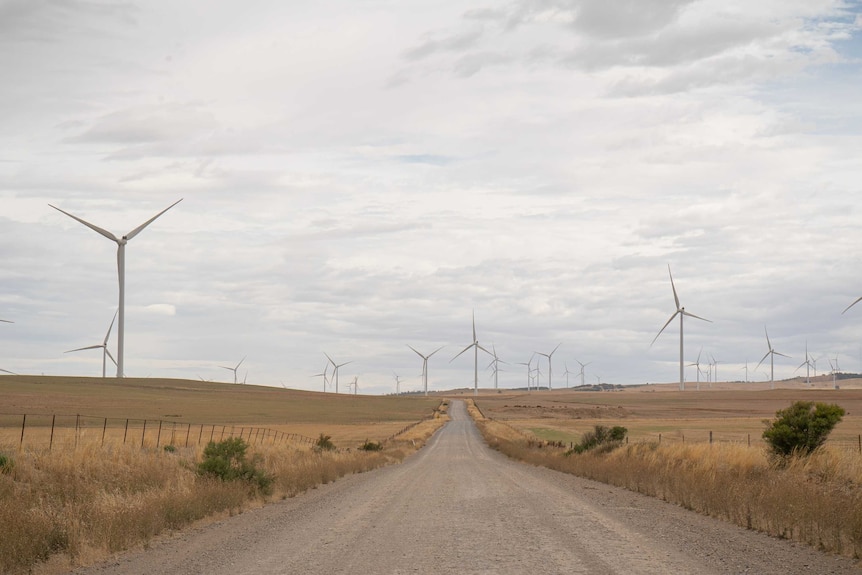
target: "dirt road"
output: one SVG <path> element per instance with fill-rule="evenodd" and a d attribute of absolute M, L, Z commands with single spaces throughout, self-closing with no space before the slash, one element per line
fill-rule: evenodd
<path fill-rule="evenodd" d="M 460 401 L 451 406 L 452 420 L 425 448 L 402 464 L 346 478 L 301 496 L 160 542 L 147 551 L 124 555 L 108 563 L 78 573 L 130 575 L 151 573 L 233 575 L 250 574 L 348 574 L 354 575 L 422 573 L 505 574 L 720 574 L 860 574 L 853 560 L 831 556 L 706 518 L 651 498 L 544 469 L 513 462 L 486 447 Z"/>

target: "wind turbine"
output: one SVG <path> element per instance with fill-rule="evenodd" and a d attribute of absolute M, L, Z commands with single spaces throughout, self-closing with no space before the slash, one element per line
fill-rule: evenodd
<path fill-rule="evenodd" d="M 810 375 L 810 369 L 812 364 L 811 359 L 808 352 L 807 346 L 807 342 L 806 340 L 805 355 L 805 361 L 799 365 L 796 369 L 797 370 L 801 369 L 802 366 L 806 366 L 806 382 L 809 387 L 811 386 Z"/>
<path fill-rule="evenodd" d="M 348 383 L 348 387 L 353 387 L 354 389 L 354 395 L 357 395 L 358 391 L 358 375 L 353 377 L 354 378 L 353 382 Z"/>
<path fill-rule="evenodd" d="M 713 354 L 709 353 L 712 360 L 712 364 L 714 368 L 714 372 L 712 381 L 716 382 L 717 384 L 718 380 L 718 374 L 717 370 L 718 370 L 719 361 L 715 359 Z M 711 388 L 711 383 L 710 386 Z"/>
<path fill-rule="evenodd" d="M 48 205 L 118 244 L 117 259 L 119 290 L 117 352 L 117 377 L 121 379 L 124 375 L 124 327 L 125 323 L 124 316 L 125 288 L 125 248 L 127 243 L 155 220 L 182 200 L 182 198 L 136 228 L 119 238 L 112 233 L 50 204 Z"/>
<path fill-rule="evenodd" d="M 247 358 L 245 357 L 234 367 L 218 366 L 221 368 L 231 371 L 233 371 L 234 375 L 234 384 L 238 384 L 237 375 L 237 371 L 240 366 L 244 361 Z"/>
<path fill-rule="evenodd" d="M 569 385 L 569 375 L 574 372 L 569 372 L 566 361 L 564 364 L 565 369 L 564 374 L 566 377 L 566 386 L 567 390 L 570 386 Z"/>
<path fill-rule="evenodd" d="M 586 366 L 591 364 L 592 362 L 583 363 L 578 360 L 576 360 L 579 364 L 581 367 L 579 374 L 581 378 L 581 387 L 585 386 L 585 375 L 584 370 Z"/>
<path fill-rule="evenodd" d="M 745 382 L 748 383 L 748 362 L 747 358 L 745 364 L 744 368 L 740 368 L 740 369 L 744 369 L 746 374 Z"/>
<path fill-rule="evenodd" d="M 702 351 L 702 346 L 695 362 L 688 364 L 688 366 L 696 366 L 696 376 L 697 390 L 699 391 L 700 387 L 699 386 L 699 377 L 701 373 L 699 362 L 701 357 Z"/>
<path fill-rule="evenodd" d="M 540 352 L 535 352 L 536 354 L 541 355 L 548 358 L 549 366 L 548 376 L 549 386 L 548 385 L 549 392 L 552 388 L 552 357 L 556 350 L 560 347 L 561 343 L 559 343 L 551 352 L 547 354 Z"/>
<path fill-rule="evenodd" d="M 683 323 L 684 315 L 712 323 L 711 321 L 686 311 L 684 307 L 680 305 L 680 301 L 676 292 L 672 277 L 670 266 L 668 264 L 668 269 L 676 307 L 677 308 L 675 312 L 661 329 L 650 344 L 651 347 L 664 330 L 673 320 L 678 314 L 680 318 L 680 357 L 679 361 L 680 383 L 680 390 L 684 391 L 685 387 L 684 372 L 684 338 Z"/>
<path fill-rule="evenodd" d="M 352 360 L 341 364 L 336 364 L 324 351 L 324 354 L 333 366 L 333 371 L 335 378 L 335 393 L 338 394 L 339 382 L 339 368 L 352 362 Z"/>
<path fill-rule="evenodd" d="M 770 389 L 774 389 L 774 356 L 778 355 L 789 358 L 790 356 L 780 353 L 774 350 L 768 337 L 768 332 L 765 326 L 765 332 L 768 346 L 769 350 L 763 357 L 757 365 L 756 369 L 760 366 L 767 357 L 770 357 L 771 362 L 770 381 L 771 384 Z"/>
<path fill-rule="evenodd" d="M 394 377 L 396 381 L 396 396 L 401 394 L 400 393 L 400 378 L 398 374 L 394 372 L 393 373 Z"/>
<path fill-rule="evenodd" d="M 506 361 L 500 360 L 496 353 L 494 344 L 492 344 L 493 358 L 494 358 L 488 366 L 489 368 L 493 365 L 494 384 L 495 382 L 494 388 L 498 390 L 498 379 L 499 363 L 507 363 Z"/>
<path fill-rule="evenodd" d="M 325 394 L 326 390 L 326 386 L 328 385 L 329 381 L 327 378 L 327 373 L 329 365 L 329 361 L 325 365 L 324 371 L 323 372 L 318 374 L 314 374 L 312 377 L 322 377 L 323 379 L 323 391 Z"/>
<path fill-rule="evenodd" d="M 422 371 L 421 375 L 423 380 L 424 390 L 424 395 L 427 396 L 428 394 L 428 369 L 427 367 L 429 358 L 445 347 L 446 346 L 441 346 L 429 354 L 424 355 L 420 352 L 408 344 L 406 345 L 422 358 L 423 362 Z"/>
<path fill-rule="evenodd" d="M 475 314 L 473 314 L 472 323 L 473 342 L 466 347 L 449 361 L 450 363 L 459 356 L 471 348 L 474 348 L 474 396 L 478 396 L 478 350 L 480 349 L 491 356 L 491 353 L 479 344 L 476 334 L 475 321 Z"/>
<path fill-rule="evenodd" d="M 528 362 L 515 362 L 519 365 L 525 365 L 527 368 L 527 390 L 529 394 L 531 387 L 531 379 L 532 381 L 531 374 L 532 370 L 531 365 L 532 360 L 535 354 L 533 354 Z"/>
<path fill-rule="evenodd" d="M 107 347 L 107 343 L 119 310 L 116 311 L 113 317 L 104 339 L 102 343 L 100 344 L 69 350 L 63 353 L 67 353 L 92 349 L 97 349 L 101 348 L 103 351 L 103 366 L 102 375 L 104 379 L 106 376 L 106 357 L 110 357 L 116 366 L 117 362 L 110 353 Z"/>
<path fill-rule="evenodd" d="M 837 383 L 836 381 L 837 377 L 837 373 L 840 369 L 838 362 L 838 355 L 836 354 L 835 360 L 833 365 L 832 359 L 827 357 L 828 360 L 832 369 L 833 381 L 833 388 L 837 388 Z"/>

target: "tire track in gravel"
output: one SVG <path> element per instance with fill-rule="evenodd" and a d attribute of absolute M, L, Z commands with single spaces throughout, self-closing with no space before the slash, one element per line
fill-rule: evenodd
<path fill-rule="evenodd" d="M 711 574 L 737 573 L 776 574 L 862 574 L 851 559 L 832 556 L 698 515 L 656 499 L 549 470 L 511 461 L 486 447 L 461 401 L 450 406 L 451 421 L 419 452 L 397 465 L 342 479 L 295 498 L 243 514 L 154 544 L 150 550 L 126 554 L 93 568 L 75 571 L 87 575 L 126 575 L 155 573 L 232 575 L 271 574 L 406 574 L 410 573 L 473 574 L 588 574 L 593 575 L 686 573 Z"/>

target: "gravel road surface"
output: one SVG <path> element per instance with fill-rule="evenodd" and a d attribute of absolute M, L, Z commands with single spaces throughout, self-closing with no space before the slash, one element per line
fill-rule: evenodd
<path fill-rule="evenodd" d="M 461 402 L 452 402 L 451 421 L 420 451 L 402 464 L 348 477 L 300 496 L 159 541 L 148 550 L 124 554 L 98 566 L 74 572 L 88 575 L 177 574 L 243 575 L 276 574 L 547 574 L 804 574 L 861 574 L 854 560 L 833 556 L 704 517 L 655 499 L 553 471 L 514 462 L 486 447 Z"/>

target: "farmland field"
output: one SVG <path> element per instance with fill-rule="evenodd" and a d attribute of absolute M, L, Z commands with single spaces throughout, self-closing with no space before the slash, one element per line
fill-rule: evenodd
<path fill-rule="evenodd" d="M 480 393 L 476 403 L 486 416 L 506 423 L 537 438 L 552 441 L 577 442 L 583 433 L 598 425 L 627 427 L 631 441 L 652 440 L 672 441 L 707 442 L 712 431 L 713 441 L 760 442 L 765 419 L 772 419 L 777 411 L 798 400 L 839 404 L 848 412 L 830 437 L 831 442 L 857 448 L 862 428 L 862 379 L 843 380 L 838 390 L 832 388 L 831 378 L 819 377 L 809 389 L 803 381 L 776 382 L 776 390 L 769 390 L 768 383 L 748 384 L 717 383 L 711 388 L 701 382 L 701 391 L 696 391 L 694 383 L 687 383 L 686 391 L 680 392 L 676 384 L 649 385 L 628 388 L 613 392 L 583 392 L 567 389 L 512 393 Z"/>

